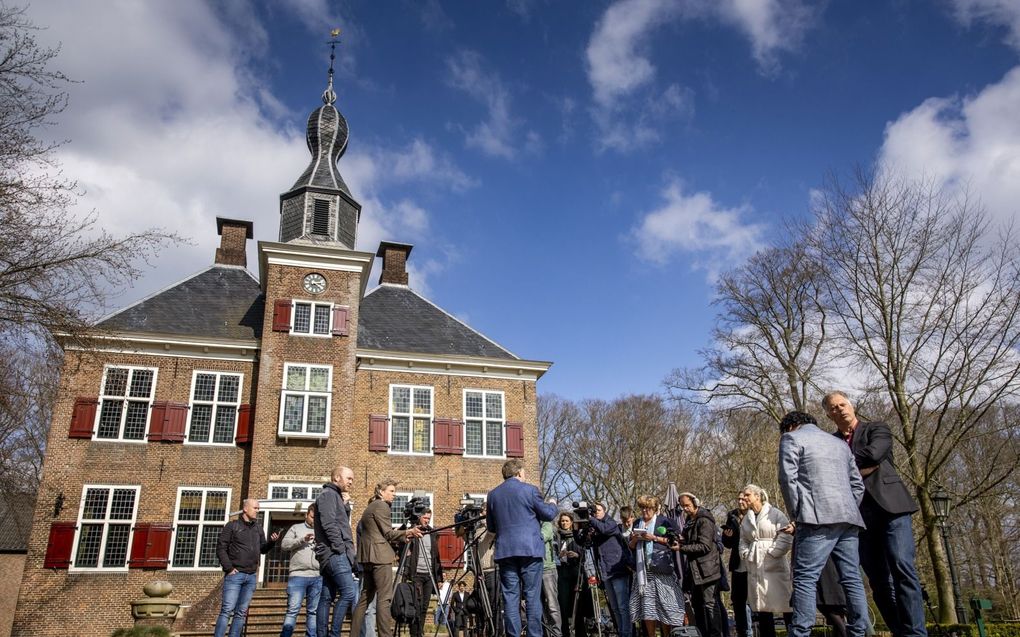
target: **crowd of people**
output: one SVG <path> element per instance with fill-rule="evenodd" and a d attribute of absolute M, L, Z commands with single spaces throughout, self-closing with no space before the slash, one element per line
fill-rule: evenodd
<path fill-rule="evenodd" d="M 447 624 L 451 637 L 488 634 L 539 637 L 587 637 L 600 629 L 602 599 L 618 636 L 669 634 L 684 626 L 695 626 L 701 637 L 730 637 L 731 629 L 721 593 L 729 591 L 736 637 L 752 637 L 752 624 L 757 623 L 759 637 L 775 636 L 775 623 L 781 616 L 791 637 L 808 637 L 819 612 L 838 637 L 861 637 L 871 630 L 861 571 L 867 575 L 878 610 L 894 637 L 926 637 L 920 583 L 915 566 L 911 515 L 918 509 L 894 467 L 890 428 L 881 422 L 860 422 L 846 394 L 833 391 L 821 403 L 837 430 L 826 433 L 809 413 L 794 411 L 782 418 L 778 466 L 783 506 L 758 484 L 745 484 L 722 525 L 694 493 L 679 493 L 679 510 L 664 511 L 660 498 L 643 494 L 633 505 L 620 507 L 617 521 L 600 502 L 563 511 L 525 480 L 523 462 L 513 458 L 502 467 L 503 482 L 488 494 L 484 524 L 475 547 L 473 591 L 461 580 L 448 596 L 440 595 L 438 622 Z M 308 637 L 338 637 L 342 620 L 353 607 L 351 635 L 364 636 L 366 611 L 375 603 L 375 631 L 382 637 L 393 635 L 394 546 L 412 541 L 400 578 L 410 584 L 415 605 L 410 624 L 412 637 L 422 637 L 428 603 L 443 575 L 436 544 L 429 539 L 429 510 L 418 525 L 394 530 L 389 519 L 396 481 L 380 481 L 358 524 L 357 544 L 351 535 L 349 492 L 354 472 L 340 466 L 306 517 L 283 536 L 283 549 L 291 552 L 288 611 L 281 635 L 289 637 L 304 599 L 308 608 Z M 223 636 L 232 615 L 231 635 L 238 635 L 254 585 L 259 552 L 266 553 L 278 537 L 265 538 L 256 521 L 258 502 L 246 500 L 240 519 L 226 526 L 218 550 L 226 577 L 216 635 Z"/>

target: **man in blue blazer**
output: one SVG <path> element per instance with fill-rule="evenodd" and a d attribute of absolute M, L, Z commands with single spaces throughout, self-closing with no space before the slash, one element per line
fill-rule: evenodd
<path fill-rule="evenodd" d="M 505 634 L 509 637 L 518 637 L 521 632 L 520 604 L 522 593 L 526 603 L 527 621 L 527 633 L 529 637 L 543 637 L 541 600 L 544 544 L 541 534 L 541 521 L 552 521 L 558 510 L 553 504 L 545 504 L 538 488 L 523 481 L 523 463 L 518 459 L 511 459 L 504 464 L 502 470 L 504 482 L 489 493 L 487 499 L 487 530 L 496 534 L 494 559 L 498 567 L 503 600 Z"/>
<path fill-rule="evenodd" d="M 868 624 L 867 603 L 858 564 L 859 534 L 865 526 L 858 507 L 865 491 L 862 479 L 848 447 L 817 427 L 817 422 L 810 414 L 794 411 L 785 415 L 780 424 L 779 481 L 791 523 L 781 531 L 795 533 L 795 551 L 793 561 L 793 620 L 789 630 L 789 637 L 808 637 L 814 624 L 817 583 L 822 570 L 830 555 L 837 570 L 846 595 L 850 637 L 864 637 Z"/>

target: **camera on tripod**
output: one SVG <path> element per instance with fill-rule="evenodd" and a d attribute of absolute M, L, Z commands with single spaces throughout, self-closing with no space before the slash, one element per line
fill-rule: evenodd
<path fill-rule="evenodd" d="M 416 526 L 420 524 L 421 516 L 429 511 L 429 502 L 426 496 L 414 495 L 406 504 L 403 512 L 405 519 L 409 525 Z"/>
<path fill-rule="evenodd" d="M 469 524 L 472 522 L 476 522 L 483 517 L 483 501 L 478 498 L 474 498 L 466 493 L 460 501 L 461 508 L 454 514 L 454 524 Z"/>
<path fill-rule="evenodd" d="M 591 509 L 586 501 L 582 501 L 578 502 L 572 502 L 572 510 L 577 524 L 580 525 L 586 524 L 590 522 Z"/>

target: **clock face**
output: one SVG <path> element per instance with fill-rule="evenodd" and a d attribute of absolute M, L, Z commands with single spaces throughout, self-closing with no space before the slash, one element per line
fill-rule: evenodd
<path fill-rule="evenodd" d="M 310 273 L 304 279 L 303 286 L 306 291 L 313 294 L 319 294 L 326 290 L 326 280 L 321 274 L 315 273 Z"/>

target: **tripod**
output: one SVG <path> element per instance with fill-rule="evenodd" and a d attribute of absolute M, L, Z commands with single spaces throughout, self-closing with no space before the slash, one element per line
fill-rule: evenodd
<path fill-rule="evenodd" d="M 578 571 L 578 576 L 574 591 L 573 611 L 571 621 L 571 625 L 574 635 L 565 637 L 578 637 L 589 632 L 585 629 L 584 634 L 578 631 L 578 622 L 581 610 L 578 603 L 581 595 L 582 587 L 587 584 L 590 596 L 593 615 L 593 621 L 597 637 L 603 637 L 602 618 L 603 609 L 597 591 L 602 588 L 604 594 L 603 582 L 599 574 L 599 560 L 592 544 L 591 531 L 582 530 L 577 534 L 578 540 L 578 545 L 582 548 L 581 565 Z M 611 607 L 609 613 L 614 633 L 619 635 L 619 628 L 616 624 L 617 619 Z"/>
<path fill-rule="evenodd" d="M 428 600 L 431 596 L 431 591 L 428 595 L 424 595 L 424 588 L 416 581 L 418 572 L 406 573 L 405 569 L 412 546 L 416 547 L 418 556 L 418 566 L 421 560 L 425 560 L 427 564 L 427 570 L 429 578 L 427 583 L 431 583 L 432 591 L 438 594 L 439 588 L 435 576 L 431 545 L 427 550 L 423 537 L 414 539 L 403 546 L 394 585 L 394 598 L 398 586 L 402 583 L 410 583 L 414 593 L 415 607 L 415 618 L 408 624 L 412 627 L 418 626 L 413 637 L 420 637 L 423 633 L 424 615 L 423 610 L 427 613 Z M 430 535 L 436 532 L 436 529 L 428 529 L 419 527 L 425 536 L 430 536 L 430 543 L 436 540 Z M 395 634 L 402 634 L 401 628 L 406 625 L 398 619 L 396 623 Z"/>

